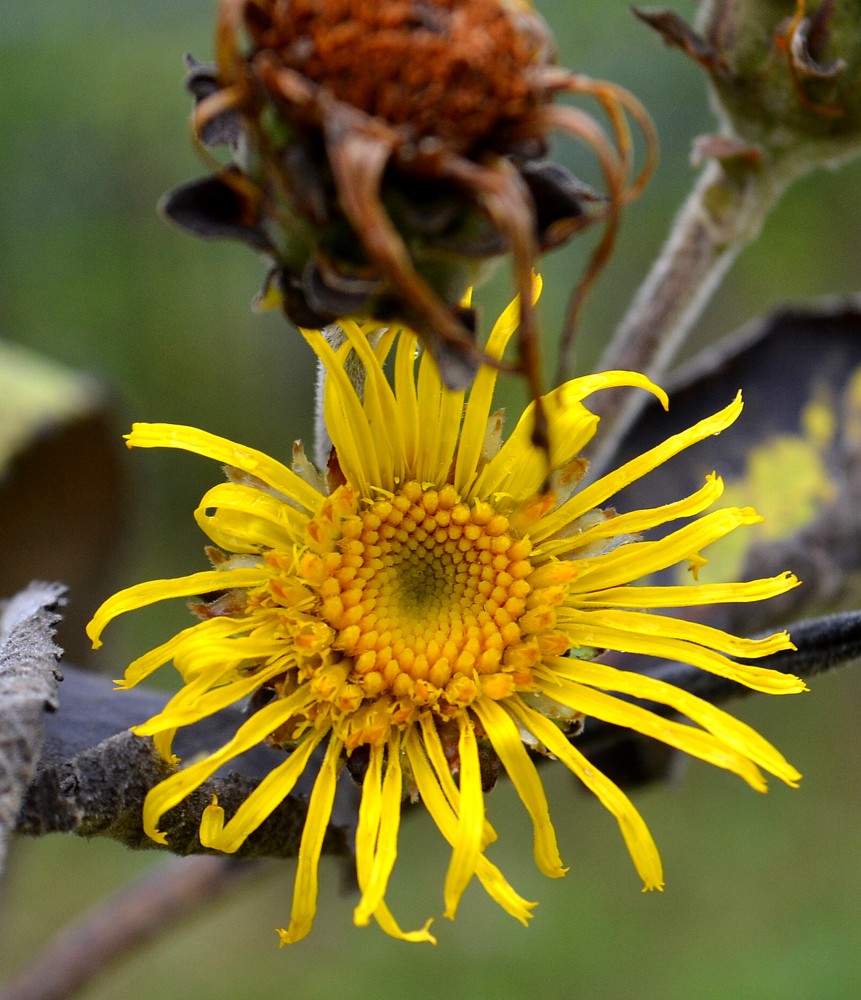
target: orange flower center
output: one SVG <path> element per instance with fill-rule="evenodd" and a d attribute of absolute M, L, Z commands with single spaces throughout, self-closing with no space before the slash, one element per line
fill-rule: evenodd
<path fill-rule="evenodd" d="M 351 660 L 350 683 L 358 685 L 366 699 L 387 695 L 419 705 L 435 705 L 445 713 L 447 706 L 465 706 L 481 693 L 498 698 L 511 693 L 515 685 L 529 681 L 528 668 L 536 658 L 531 647 L 524 643 L 524 621 L 531 592 L 530 540 L 512 535 L 507 518 L 485 503 L 466 504 L 451 486 L 426 490 L 417 482 L 408 482 L 394 495 L 381 497 L 360 510 L 354 500 L 352 514 L 344 510 L 329 551 L 321 556 L 326 570 L 315 588 L 322 600 L 320 615 L 336 632 L 332 644 Z"/>
<path fill-rule="evenodd" d="M 539 100 L 530 81 L 529 68 L 549 60 L 552 48 L 551 35 L 539 16 L 527 8 L 494 0 L 332 0 L 295 0 L 279 4 L 269 1 L 249 6 L 245 26 L 252 40 L 251 56 L 267 50 L 276 54 L 279 62 L 322 86 L 340 100 L 420 136 L 433 135 L 461 146 L 485 139 L 497 128 L 518 119 Z"/>

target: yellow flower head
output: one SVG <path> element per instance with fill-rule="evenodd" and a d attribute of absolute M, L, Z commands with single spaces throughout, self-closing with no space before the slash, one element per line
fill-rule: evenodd
<path fill-rule="evenodd" d="M 393 937 L 433 941 L 427 928 L 403 932 L 383 901 L 395 857 L 403 795 L 419 796 L 453 851 L 444 886 L 444 913 L 452 919 L 473 875 L 505 910 L 526 924 L 533 904 L 520 897 L 484 853 L 496 835 L 485 816 L 483 760 L 495 755 L 513 783 L 534 824 L 535 863 L 549 877 L 564 875 L 542 785 L 528 749 L 555 756 L 592 790 L 616 819 L 646 889 L 663 887 L 658 851 L 640 815 L 622 791 L 591 765 L 565 733 L 586 715 L 640 732 L 737 774 L 759 791 L 765 788 L 762 769 L 793 785 L 800 776 L 762 736 L 714 706 L 665 682 L 591 661 L 600 649 L 647 654 L 691 664 L 761 691 L 784 694 L 805 688 L 798 678 L 737 662 L 793 647 L 785 633 L 752 641 L 653 610 L 769 598 L 797 585 L 792 574 L 744 583 L 638 587 L 635 582 L 677 563 L 698 564 L 703 547 L 759 517 L 749 507 L 707 511 L 720 496 L 723 484 L 713 475 L 690 497 L 662 507 L 619 514 L 601 508 L 618 490 L 684 449 L 728 427 L 741 410 L 741 399 L 582 489 L 577 487 L 586 464 L 577 457 L 594 432 L 598 420 L 582 403 L 589 394 L 610 386 L 640 386 L 666 403 L 666 395 L 643 375 L 616 371 L 574 379 L 543 398 L 550 426 L 551 493 L 545 492 L 547 456 L 531 444 L 531 406 L 502 445 L 500 415 L 490 412 L 496 371 L 482 367 L 469 394 L 446 390 L 430 357 L 420 354 L 413 333 L 389 330 L 370 340 L 358 325 L 345 321 L 345 346 L 335 351 L 319 332 L 304 332 L 328 372 L 323 415 L 338 459 L 319 474 L 297 446 L 292 470 L 263 454 L 190 427 L 137 423 L 128 446 L 181 448 L 228 465 L 230 480 L 204 495 L 195 519 L 215 545 L 212 571 L 130 587 L 105 601 L 88 627 L 94 646 L 111 618 L 162 599 L 220 592 L 215 602 L 196 607 L 203 620 L 129 665 L 123 684 L 129 687 L 172 659 L 185 684 L 160 713 L 136 729 L 170 759 L 173 733 L 263 688 L 274 694 L 219 751 L 174 773 L 148 793 L 142 818 L 147 835 L 163 843 L 159 819 L 234 757 L 264 741 L 291 750 L 230 819 L 215 802 L 202 816 L 199 839 L 207 847 L 234 852 L 290 793 L 316 747 L 326 746 L 302 835 L 290 925 L 279 933 L 284 944 L 308 933 L 316 910 L 318 862 L 339 773 L 346 762 L 362 787 L 355 847 L 360 897 L 354 921 L 363 926 L 373 918 Z M 515 302 L 495 325 L 486 352 L 499 359 L 518 322 Z M 693 725 L 667 720 L 632 702 L 630 696 L 664 704 Z M 359 396 L 344 367 L 352 350 L 365 368 L 364 392 Z M 644 531 L 680 518 L 687 521 L 658 540 L 643 540 Z M 391 386 L 382 366 L 394 354 Z"/>

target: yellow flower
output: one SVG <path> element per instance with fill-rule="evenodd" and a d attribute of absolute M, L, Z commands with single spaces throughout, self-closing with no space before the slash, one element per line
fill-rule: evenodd
<path fill-rule="evenodd" d="M 713 474 L 695 494 L 662 507 L 619 514 L 601 508 L 618 490 L 694 443 L 726 429 L 740 413 L 741 399 L 586 487 L 577 487 L 586 465 L 578 456 L 598 424 L 582 400 L 607 386 L 638 386 L 666 401 L 665 394 L 641 374 L 612 372 L 574 379 L 543 398 L 550 425 L 551 492 L 545 492 L 547 456 L 531 444 L 531 406 L 502 445 L 500 414 L 490 412 L 496 371 L 482 367 L 469 394 L 444 389 L 432 359 L 421 354 L 412 332 L 387 330 L 376 337 L 347 320 L 345 345 L 336 352 L 317 331 L 304 334 L 328 371 L 324 416 L 338 459 L 321 475 L 296 447 L 292 469 L 254 450 L 190 427 L 137 423 L 128 437 L 129 447 L 172 447 L 204 455 L 228 466 L 229 480 L 206 493 L 194 517 L 215 545 L 212 571 L 132 586 L 105 601 L 87 628 L 95 646 L 107 622 L 122 613 L 168 598 L 218 593 L 222 596 L 196 608 L 203 620 L 131 663 L 121 684 L 130 687 L 172 659 L 185 684 L 160 713 L 134 730 L 154 740 L 168 760 L 175 731 L 264 688 L 275 695 L 216 753 L 179 770 L 148 792 L 142 821 L 149 837 L 165 843 L 159 819 L 235 756 L 264 741 L 291 751 L 228 820 L 216 802 L 203 812 L 199 839 L 207 847 L 234 852 L 290 793 L 316 747 L 325 746 L 302 837 L 289 927 L 278 931 L 284 944 L 308 933 L 316 910 L 318 862 L 339 774 L 346 761 L 363 786 L 355 846 L 360 897 L 355 924 L 376 920 L 389 935 L 433 942 L 427 927 L 403 932 L 383 900 L 396 855 L 403 795 L 419 796 L 453 851 L 444 884 L 444 914 L 451 919 L 473 875 L 505 910 L 525 924 L 534 905 L 517 894 L 484 853 L 496 835 L 485 816 L 482 761 L 496 754 L 534 823 L 534 859 L 550 878 L 564 875 L 544 791 L 528 749 L 554 756 L 573 772 L 614 815 L 646 889 L 662 888 L 661 861 L 645 823 L 625 794 L 587 760 L 565 733 L 586 715 L 624 726 L 736 773 L 757 790 L 765 790 L 764 770 L 793 785 L 800 776 L 760 734 L 714 706 L 665 682 L 591 661 L 603 649 L 652 655 L 693 665 L 775 695 L 805 689 L 799 679 L 729 659 L 760 657 L 792 646 L 785 632 L 754 641 L 653 610 L 763 600 L 798 584 L 792 574 L 744 583 L 660 586 L 631 584 L 676 563 L 700 564 L 702 548 L 759 517 L 749 508 L 709 509 L 723 488 Z M 496 322 L 487 353 L 499 359 L 517 324 L 517 302 Z M 362 399 L 344 369 L 351 348 L 366 370 Z M 693 724 L 664 719 L 631 701 L 630 696 L 664 704 Z M 659 540 L 643 540 L 644 531 L 681 518 L 686 521 Z M 393 353 L 391 386 L 382 366 Z"/>

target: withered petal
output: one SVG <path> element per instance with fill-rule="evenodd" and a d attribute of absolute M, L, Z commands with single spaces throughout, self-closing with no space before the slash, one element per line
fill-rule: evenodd
<path fill-rule="evenodd" d="M 590 203 L 605 202 L 606 198 L 590 186 L 582 182 L 557 163 L 545 161 L 525 163 L 520 169 L 520 173 L 533 199 L 535 210 L 536 237 L 542 249 L 559 242 L 554 232 L 560 223 L 571 222 L 585 222 L 586 205 Z"/>
<path fill-rule="evenodd" d="M 372 296 L 380 290 L 381 284 L 380 279 L 352 278 L 336 272 L 334 268 L 312 257 L 308 262 L 301 277 L 301 285 L 308 307 L 324 315 L 329 313 L 339 317 L 361 314 Z"/>
<path fill-rule="evenodd" d="M 206 147 L 228 146 L 236 150 L 242 134 L 241 118 L 237 112 L 231 110 L 217 114 L 205 121 L 199 128 L 199 138 Z M 185 84 L 188 91 L 192 94 L 197 105 L 223 88 L 217 79 L 217 70 L 215 66 L 198 62 L 192 55 L 186 54 L 185 59 L 187 74 Z"/>
<path fill-rule="evenodd" d="M 159 204 L 159 210 L 172 221 L 192 234 L 205 238 L 226 238 L 238 240 L 261 252 L 271 252 L 273 248 L 261 227 L 246 221 L 249 215 L 249 207 L 241 193 L 219 176 L 208 176 L 185 184 L 164 195 Z"/>

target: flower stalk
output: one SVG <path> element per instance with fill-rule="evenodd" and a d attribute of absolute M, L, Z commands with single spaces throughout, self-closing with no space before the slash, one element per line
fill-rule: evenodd
<path fill-rule="evenodd" d="M 861 6 L 856 0 L 837 3 L 828 0 L 811 13 L 805 0 L 797 0 L 793 15 L 786 17 L 786 5 L 764 0 L 708 0 L 700 5 L 695 28 L 667 9 L 635 8 L 635 14 L 661 35 L 666 44 L 680 48 L 706 71 L 711 100 L 719 121 L 718 134 L 698 138 L 693 149 L 695 162 L 708 161 L 673 225 L 667 241 L 603 354 L 600 366 L 630 368 L 661 380 L 738 254 L 758 237 L 764 222 L 785 191 L 800 178 L 823 166 L 833 167 L 858 156 L 861 151 L 861 102 L 857 82 L 861 77 L 861 43 L 857 29 Z M 603 470 L 642 407 L 635 393 L 618 393 L 596 401 L 604 425 L 591 457 L 594 472 Z"/>

